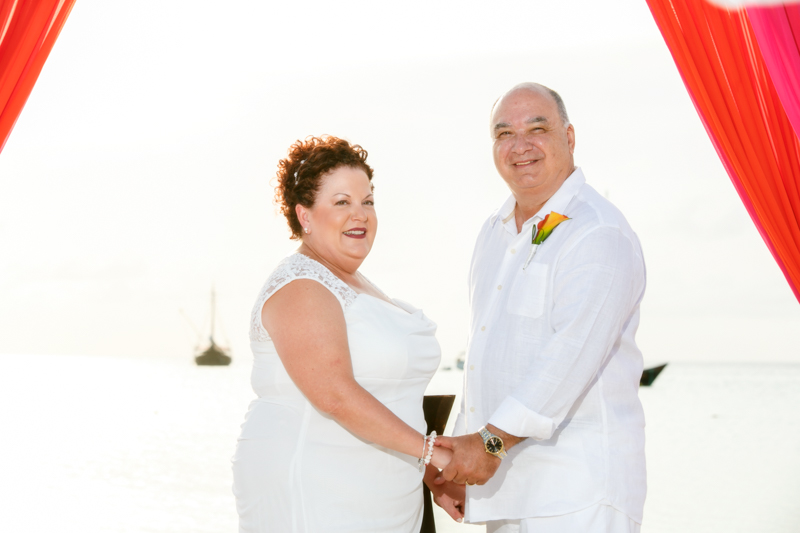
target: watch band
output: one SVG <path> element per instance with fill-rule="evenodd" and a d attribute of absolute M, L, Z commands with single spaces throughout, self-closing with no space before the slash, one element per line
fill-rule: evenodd
<path fill-rule="evenodd" d="M 483 440 L 486 452 L 501 459 L 501 460 L 507 456 L 502 438 L 490 432 L 484 427 L 479 428 L 479 434 Z"/>

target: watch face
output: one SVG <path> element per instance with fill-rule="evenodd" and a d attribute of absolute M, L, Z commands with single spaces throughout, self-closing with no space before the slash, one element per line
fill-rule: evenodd
<path fill-rule="evenodd" d="M 501 452 L 503 448 L 503 444 L 501 439 L 497 436 L 493 436 L 486 440 L 485 446 L 488 451 L 492 453 L 497 453 Z"/>

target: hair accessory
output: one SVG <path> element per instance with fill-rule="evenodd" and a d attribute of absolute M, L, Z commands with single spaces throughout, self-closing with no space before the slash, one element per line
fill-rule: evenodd
<path fill-rule="evenodd" d="M 306 160 L 301 160 L 300 163 L 299 167 L 298 165 L 298 170 L 294 172 L 295 181 L 294 184 L 297 185 L 299 180 L 298 175 L 299 169 L 305 161 Z"/>

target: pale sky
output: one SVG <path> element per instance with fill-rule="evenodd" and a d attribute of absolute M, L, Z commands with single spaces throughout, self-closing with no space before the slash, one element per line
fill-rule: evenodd
<path fill-rule="evenodd" d="M 379 237 L 362 269 L 383 291 L 419 306 L 437 323 L 446 364 L 467 344 L 467 267 L 479 226 L 510 194 L 493 167 L 487 121 L 493 100 L 520 81 L 539 81 L 562 93 L 576 131 L 576 160 L 590 184 L 621 208 L 640 237 L 649 273 L 638 340 L 647 364 L 668 361 L 799 361 L 800 306 L 748 217 L 699 120 L 644 0 L 603 3 L 589 1 L 425 2 L 312 2 L 294 3 L 182 1 L 122 3 L 78 1 L 0 158 L 0 352 L 191 358 L 197 337 L 179 311 L 199 325 L 207 318 L 210 286 L 216 284 L 220 319 L 237 360 L 250 360 L 247 332 L 251 307 L 263 282 L 280 259 L 297 247 L 272 202 L 275 166 L 293 140 L 326 133 L 344 137 L 367 148 L 375 174 Z"/>

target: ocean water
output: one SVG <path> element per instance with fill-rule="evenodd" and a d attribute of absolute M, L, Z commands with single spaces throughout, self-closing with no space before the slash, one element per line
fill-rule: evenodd
<path fill-rule="evenodd" d="M 238 357 L 230 367 L 195 367 L 193 361 L 62 356 L 0 356 L 0 531 L 19 533 L 93 533 L 98 532 L 207 533 L 236 532 L 237 520 L 232 493 L 230 459 L 246 408 L 253 394 L 249 386 L 249 357 Z M 800 364 L 671 364 L 651 388 L 640 389 L 646 415 L 649 489 L 642 532 L 648 533 L 762 532 L 793 533 L 800 531 Z M 462 373 L 440 370 L 429 388 L 430 393 L 458 393 Z M 485 527 L 456 525 L 443 513 L 436 514 L 439 532 L 480 532 Z"/>

